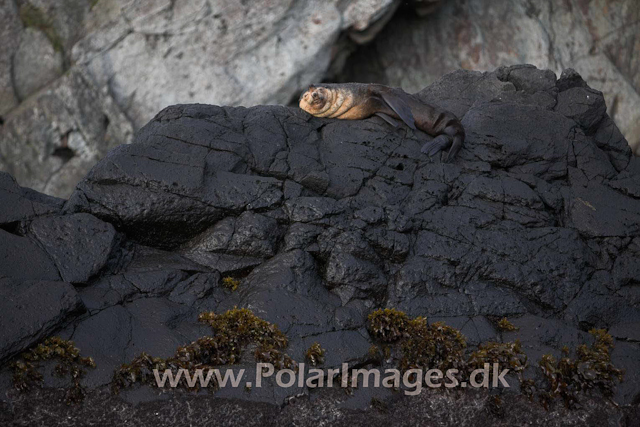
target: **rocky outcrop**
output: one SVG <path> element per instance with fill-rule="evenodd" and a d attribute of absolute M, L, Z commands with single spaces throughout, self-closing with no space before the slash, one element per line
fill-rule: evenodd
<path fill-rule="evenodd" d="M 566 68 L 576 69 L 593 87 L 603 92 L 608 105 L 609 116 L 614 120 L 638 156 L 640 152 L 640 74 L 638 49 L 639 43 L 640 3 L 634 0 L 590 2 L 576 1 L 521 1 L 509 2 L 452 0 L 443 3 L 437 12 L 425 18 L 417 16 L 411 8 L 402 8 L 372 43 L 362 48 L 350 58 L 340 79 L 351 81 L 373 82 L 402 87 L 408 91 L 417 91 L 435 81 L 445 74 L 460 68 L 484 71 L 494 69 L 499 66 L 526 63 L 553 70 L 559 74 Z"/>
<path fill-rule="evenodd" d="M 126 134 L 116 137 L 120 144 L 132 142 L 133 133 L 169 104 L 197 102 L 222 105 L 287 104 L 310 83 L 341 79 L 381 82 L 416 92 L 448 72 L 459 68 L 492 70 L 499 66 L 526 62 L 561 73 L 567 67 L 576 68 L 597 89 L 604 92 L 611 117 L 634 148 L 640 139 L 638 81 L 635 47 L 640 8 L 635 0 L 584 3 L 574 0 L 555 6 L 554 1 L 533 5 L 526 2 L 505 3 L 432 0 L 265 1 L 233 2 L 207 0 L 163 1 L 9 0 L 0 1 L 0 34 L 4 43 L 0 58 L 0 170 L 11 173 L 20 184 L 64 199 L 111 146 L 111 140 L 89 135 L 70 139 L 70 144 L 85 146 L 67 149 L 68 126 L 67 113 L 64 108 L 44 109 L 43 98 L 63 87 L 83 105 L 87 100 L 75 92 L 67 73 L 83 75 L 86 91 L 100 94 L 99 101 L 86 106 L 84 115 L 108 115 L 110 125 Z M 46 129 L 42 134 L 33 133 L 33 129 Z M 384 27 L 386 33 L 375 40 Z"/>
<path fill-rule="evenodd" d="M 76 184 L 114 143 L 131 143 L 133 129 L 141 128 L 159 110 L 173 103 L 198 102 L 226 105 L 252 105 L 266 103 L 287 103 L 303 86 L 321 79 L 335 53 L 334 45 L 339 35 L 345 31 L 365 32 L 370 39 L 382 28 L 382 24 L 372 27 L 372 23 L 390 18 L 398 0 L 365 0 L 297 2 L 289 0 L 240 2 L 202 0 L 149 2 L 138 0 L 132 2 L 71 0 L 52 2 L 44 0 L 0 1 L 0 24 L 3 46 L 0 56 L 0 170 L 11 173 L 21 184 L 55 196 L 67 198 Z M 103 124 L 100 133 L 84 133 L 82 127 L 93 126 L 96 120 Z M 107 138 L 102 134 L 117 133 Z"/>
<path fill-rule="evenodd" d="M 411 420 L 439 417 L 450 424 L 507 425 L 511 422 L 566 425 L 579 419 L 595 424 L 634 425 L 640 388 L 638 270 L 635 261 L 640 253 L 640 164 L 606 112 L 602 94 L 589 88 L 576 72 L 566 72 L 558 81 L 553 73 L 522 65 L 487 73 L 458 71 L 419 92 L 416 96 L 457 113 L 465 127 L 468 139 L 452 165 L 419 153 L 426 137 L 404 128 L 393 129 L 378 117 L 355 122 L 313 118 L 298 109 L 275 106 L 244 108 L 192 104 L 167 107 L 138 132 L 135 144 L 118 146 L 93 168 L 65 204 L 26 191 L 4 174 L 0 207 L 2 256 L 9 261 L 0 273 L 0 291 L 11 310 L 0 310 L 0 325 L 22 325 L 0 349 L 3 361 L 52 332 L 74 341 L 83 354 L 94 358 L 97 365 L 81 380 L 96 405 L 77 406 L 72 419 L 99 419 L 114 423 L 132 420 L 141 425 L 171 418 L 186 405 L 210 415 L 225 413 L 254 414 L 269 424 L 323 422 L 387 423 L 399 414 Z M 236 306 L 249 308 L 261 318 L 277 325 L 290 339 L 286 353 L 300 362 L 315 341 L 326 350 L 325 368 L 369 364 L 372 339 L 366 327 L 366 316 L 378 307 L 391 307 L 460 329 L 472 348 L 483 342 L 520 340 L 531 365 L 526 374 L 537 379 L 536 361 L 545 353 L 560 356 L 562 348 L 590 342 L 589 328 L 606 328 L 614 339 L 613 364 L 627 371 L 613 398 L 621 407 L 583 397 L 582 409 L 547 412 L 515 391 L 504 390 L 502 415 L 487 393 L 459 390 L 460 397 L 434 390 L 412 400 L 386 389 L 358 388 L 350 398 L 340 390 L 312 390 L 300 387 L 226 388 L 215 393 L 216 405 L 177 391 L 168 402 L 145 386 L 107 396 L 114 369 L 143 352 L 163 358 L 210 331 L 196 322 L 199 312 L 223 312 Z M 26 399 L 10 391 L 9 419 L 20 423 L 38 422 L 66 412 L 54 403 L 57 391 L 41 390 Z M 65 295 L 37 317 L 19 309 L 27 298 L 38 298 L 34 285 Z M 507 316 L 519 331 L 500 331 L 495 321 Z M 252 353 L 247 351 L 238 367 L 256 371 Z M 237 291 L 224 285 L 225 277 L 240 279 Z M 9 371 L 0 373 L 0 386 L 10 388 Z M 8 197 L 21 208 L 15 212 L 3 199 Z M 40 259 L 26 262 L 22 253 Z M 147 401 L 134 410 L 130 404 Z M 58 384 L 45 377 L 45 385 Z"/>

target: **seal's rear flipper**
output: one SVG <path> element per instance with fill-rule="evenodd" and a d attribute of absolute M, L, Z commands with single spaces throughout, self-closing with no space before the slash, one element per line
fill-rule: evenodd
<path fill-rule="evenodd" d="M 453 143 L 444 161 L 448 162 L 454 159 L 458 152 L 461 148 L 463 144 L 464 139 L 461 135 L 457 135 L 453 137 Z"/>
<path fill-rule="evenodd" d="M 424 144 L 422 148 L 421 147 L 421 152 L 431 157 L 451 144 L 451 139 L 448 135 L 441 134 L 432 140 Z"/>
<path fill-rule="evenodd" d="M 383 119 L 388 123 L 395 128 L 399 127 L 399 123 L 395 120 L 386 114 L 379 112 L 374 114 L 376 115 Z"/>
<path fill-rule="evenodd" d="M 407 103 L 400 97 L 390 92 L 380 92 L 380 95 L 386 104 L 388 104 L 393 110 L 410 128 L 414 130 L 416 129 L 415 122 L 411 109 Z"/>

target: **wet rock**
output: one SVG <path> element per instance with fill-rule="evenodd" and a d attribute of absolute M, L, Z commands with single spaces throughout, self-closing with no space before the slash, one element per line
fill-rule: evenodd
<path fill-rule="evenodd" d="M 325 367 L 363 367 L 373 362 L 366 318 L 376 308 L 391 307 L 463 330 L 471 351 L 482 342 L 520 340 L 532 366 L 526 375 L 539 376 L 535 367 L 542 354 L 560 355 L 563 345 L 590 344 L 589 328 L 606 328 L 614 338 L 614 360 L 630 372 L 640 372 L 636 327 L 640 324 L 640 274 L 635 261 L 640 253 L 640 168 L 611 119 L 595 104 L 583 105 L 580 96 L 571 93 L 559 103 L 561 93 L 590 90 L 577 75 L 556 80 L 554 74 L 525 65 L 484 73 L 460 71 L 447 76 L 418 94 L 459 113 L 468 137 L 456 161 L 447 164 L 419 153 L 427 136 L 401 127 L 395 130 L 378 118 L 354 121 L 311 118 L 297 109 L 274 106 L 240 108 L 177 104 L 162 111 L 138 133 L 135 144 L 115 148 L 84 178 L 65 205 L 30 193 L 5 176 L 2 193 L 20 209 L 7 211 L 0 242 L 10 264 L 0 264 L 4 277 L 79 281 L 78 295 L 89 311 L 66 326 L 57 324 L 55 332 L 78 340 L 84 354 L 95 356 L 98 367 L 84 379 L 90 396 L 108 386 L 114 367 L 142 353 L 165 357 L 212 330 L 196 320 L 201 312 L 223 313 L 235 307 L 248 308 L 288 336 L 287 355 L 303 363 L 307 349 L 317 341 L 326 351 Z M 258 412 L 258 402 L 277 405 L 276 415 L 292 420 L 288 407 L 303 404 L 307 411 L 337 411 L 349 418 L 354 407 L 373 418 L 372 404 L 393 411 L 405 404 L 396 394 L 362 389 L 350 396 L 303 387 L 281 388 L 270 382 L 262 390 L 226 389 L 216 394 L 217 402 L 251 402 Z M 559 420 L 522 397 L 515 386 L 501 395 L 518 414 L 512 419 Z M 612 398 L 620 405 L 632 405 L 640 389 L 640 378 L 631 373 Z M 436 393 L 428 409 L 413 409 L 415 417 L 447 412 L 461 401 Z M 116 401 L 157 403 L 161 398 L 151 389 L 134 387 Z M 594 410 L 592 404 L 579 416 L 601 421 L 622 414 L 631 406 Z M 484 396 L 460 392 L 468 412 L 456 422 L 474 419 Z M 255 375 L 254 347 L 248 347 L 237 367 Z M 506 316 L 520 330 L 500 331 L 496 322 Z M 27 270 L 36 256 L 39 268 Z M 86 229 L 97 232 L 88 242 Z M 28 419 L 18 411 L 15 419 Z"/>
<path fill-rule="evenodd" d="M 629 205 L 624 209 L 619 209 L 618 206 L 624 206 L 623 200 L 628 200 L 619 193 L 605 186 L 591 182 L 586 187 L 576 186 L 572 192 L 566 196 L 565 203 L 567 218 L 575 228 L 581 232 L 591 236 L 635 236 L 638 232 L 640 225 L 640 207 L 633 203 Z"/>
<path fill-rule="evenodd" d="M 91 355 L 100 369 L 87 369 L 87 375 L 83 380 L 84 385 L 91 388 L 111 383 L 113 372 L 122 364 L 127 362 L 124 352 L 114 352 L 113 348 L 125 349 L 131 339 L 131 315 L 127 309 L 118 304 L 97 313 L 78 326 L 70 337 L 83 354 Z M 95 330 L 101 331 L 99 340 L 95 339 Z"/>
<path fill-rule="evenodd" d="M 2 261 L 0 264 L 0 278 L 12 278 L 16 279 L 54 281 L 60 280 L 60 273 L 55 264 L 44 250 L 33 240 L 29 238 L 16 235 L 0 229 L 0 258 Z"/>
<path fill-rule="evenodd" d="M 115 244 L 116 232 L 112 225 L 101 221 L 91 215 L 80 213 L 66 216 L 37 218 L 30 225 L 29 234 L 35 238 L 55 263 L 63 281 L 74 283 L 84 283 L 104 267 Z"/>
<path fill-rule="evenodd" d="M 604 116 L 606 109 L 604 98 L 601 92 L 588 88 L 575 87 L 558 93 L 558 103 L 555 110 L 576 121 L 587 134 L 593 133 L 598 123 Z"/>
<path fill-rule="evenodd" d="M 67 324 L 73 315 L 81 312 L 84 308 L 73 287 L 67 283 L 35 280 L 17 280 L 0 278 L 0 296 L 3 302 L 3 308 L 0 312 L 0 332 L 1 338 L 0 359 L 3 363 L 10 357 L 47 337 Z"/>
<path fill-rule="evenodd" d="M 27 188 L 20 187 L 12 176 L 4 172 L 0 172 L 0 226 L 7 227 L 15 223 L 30 219 L 34 217 L 50 213 L 55 213 L 61 211 L 64 200 L 42 194 Z"/>

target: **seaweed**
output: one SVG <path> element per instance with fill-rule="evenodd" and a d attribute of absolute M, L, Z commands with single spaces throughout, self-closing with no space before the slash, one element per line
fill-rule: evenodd
<path fill-rule="evenodd" d="M 231 277 L 227 276 L 229 277 L 224 277 L 222 281 L 222 286 L 231 291 L 231 292 L 235 291 L 239 287 L 240 281 Z"/>
<path fill-rule="evenodd" d="M 256 316 L 248 309 L 235 308 L 218 315 L 212 312 L 203 312 L 197 319 L 211 327 L 213 335 L 201 337 L 189 344 L 178 348 L 173 356 L 166 359 L 152 357 L 145 353 L 140 354 L 129 363 L 123 365 L 113 373 L 112 389 L 115 393 L 138 382 L 155 385 L 153 370 L 163 371 L 167 369 L 174 371 L 185 369 L 193 373 L 197 369 L 211 369 L 217 365 L 235 364 L 240 362 L 245 348 L 250 344 L 256 344 L 254 355 L 257 361 L 272 363 L 277 369 L 296 367 L 297 363 L 282 351 L 288 344 L 286 336 L 274 325 Z M 181 387 L 187 387 L 184 377 L 180 381 Z M 193 389 L 198 390 L 197 384 Z"/>
<path fill-rule="evenodd" d="M 305 355 L 306 359 L 312 366 L 316 366 L 324 363 L 324 360 L 326 351 L 321 347 L 319 343 L 315 342 L 310 347 L 307 351 Z"/>
<path fill-rule="evenodd" d="M 415 368 L 434 368 L 442 370 L 453 369 L 462 369 L 465 365 L 465 356 L 466 340 L 459 330 L 448 326 L 441 322 L 437 322 L 429 325 L 425 318 L 419 317 L 409 323 L 409 337 L 402 343 L 402 358 L 400 362 L 400 367 L 405 370 Z"/>
<path fill-rule="evenodd" d="M 439 322 L 429 325 L 424 317 L 410 318 L 403 312 L 393 309 L 378 309 L 368 316 L 368 329 L 373 338 L 383 343 L 382 348 L 375 344 L 370 347 L 367 357 L 380 363 L 391 355 L 391 345 L 401 349 L 399 367 L 405 371 L 418 368 L 434 368 L 442 370 L 457 369 L 460 375 L 466 375 L 488 363 L 506 367 L 518 377 L 521 393 L 532 399 L 537 395 L 545 408 L 557 397 L 561 398 L 568 408 L 578 407 L 580 394 L 598 392 L 609 400 L 614 394 L 616 382 L 622 380 L 624 372 L 612 365 L 610 353 L 613 346 L 613 338 L 604 329 L 593 329 L 588 332 L 594 337 L 594 342 L 590 347 L 583 344 L 576 348 L 574 358 L 569 358 L 570 350 L 565 346 L 562 350 L 563 356 L 557 361 L 551 354 L 543 355 L 538 362 L 544 383 L 524 378 L 524 372 L 528 365 L 528 359 L 519 340 L 511 342 L 488 342 L 480 344 L 476 350 L 467 355 L 465 338 L 460 331 Z M 511 331 L 518 330 L 504 317 L 498 323 L 499 329 Z M 494 410 L 501 405 L 490 402 Z"/>
<path fill-rule="evenodd" d="M 548 407 L 550 402 L 557 397 L 561 398 L 567 408 L 574 408 L 579 406 L 579 394 L 597 391 L 610 400 L 614 393 L 616 380 L 621 382 L 624 372 L 614 367 L 611 361 L 610 351 L 613 347 L 613 338 L 603 329 L 592 329 L 588 332 L 596 339 L 590 348 L 582 343 L 575 351 L 575 358 L 569 358 L 570 352 L 567 347 L 563 348 L 562 356 L 558 361 L 551 354 L 546 354 L 541 357 L 539 364 L 548 387 L 539 393 L 540 399 L 544 406 Z"/>
<path fill-rule="evenodd" d="M 35 386 L 42 387 L 44 378 L 40 371 L 41 362 L 54 360 L 58 362 L 54 368 L 55 375 L 62 378 L 70 375 L 72 384 L 66 391 L 65 402 L 69 404 L 80 402 L 86 394 L 80 382 L 86 373 L 85 367 L 96 368 L 94 360 L 90 357 L 81 357 L 79 350 L 72 341 L 53 336 L 32 348 L 22 353 L 16 361 L 11 364 L 13 371 L 13 386 L 20 391 L 27 391 Z"/>
<path fill-rule="evenodd" d="M 514 325 L 505 317 L 504 317 L 499 321 L 497 322 L 497 326 L 499 330 L 511 332 L 512 331 L 517 331 L 520 329 Z"/>
<path fill-rule="evenodd" d="M 379 309 L 368 315 L 368 328 L 373 337 L 384 342 L 393 342 L 399 340 L 408 336 L 409 320 L 408 316 L 403 312 L 393 309 Z"/>
<path fill-rule="evenodd" d="M 516 373 L 522 383 L 522 373 L 528 365 L 528 358 L 522 350 L 521 342 L 517 339 L 516 341 L 503 343 L 497 342 L 489 342 L 480 344 L 479 348 L 470 355 L 468 361 L 468 368 L 475 369 L 483 367 L 485 363 L 493 364 L 497 363 L 502 367 L 508 367 L 511 371 Z"/>

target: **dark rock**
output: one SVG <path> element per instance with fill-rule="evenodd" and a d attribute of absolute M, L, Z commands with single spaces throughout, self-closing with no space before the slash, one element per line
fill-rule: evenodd
<path fill-rule="evenodd" d="M 587 134 L 594 134 L 597 124 L 601 121 L 606 113 L 606 106 L 602 92 L 586 87 L 575 87 L 563 91 L 558 94 L 558 103 L 556 107 L 556 111 L 576 121 Z"/>
<path fill-rule="evenodd" d="M 0 227 L 5 227 L 9 225 L 41 215 L 58 212 L 61 210 L 64 200 L 42 194 L 27 188 L 20 187 L 12 176 L 4 172 L 0 172 Z"/>
<path fill-rule="evenodd" d="M 114 246 L 116 233 L 112 225 L 99 220 L 91 215 L 82 213 L 57 217 L 53 216 L 38 218 L 31 222 L 29 229 L 29 235 L 33 236 L 45 250 L 56 265 L 63 281 L 73 283 L 83 283 L 87 281 L 104 267 Z"/>
<path fill-rule="evenodd" d="M 580 232 L 594 237 L 617 236 L 636 236 L 640 230 L 640 203 L 628 203 L 629 199 L 621 194 L 603 185 L 590 181 L 586 187 L 579 186 L 573 187 L 571 192 L 565 192 L 565 200 L 566 218 L 574 228 Z M 620 206 L 626 206 L 622 210 Z"/>
<path fill-rule="evenodd" d="M 563 70 L 561 75 L 557 82 L 557 87 L 559 92 L 574 88 L 583 88 L 588 86 L 581 76 L 578 72 L 571 68 L 568 68 Z"/>
<path fill-rule="evenodd" d="M 33 344 L 49 336 L 57 330 L 66 325 L 74 313 L 81 312 L 84 308 L 73 287 L 67 283 L 30 280 L 24 281 L 8 279 L 0 279 L 0 298 L 3 302 L 3 307 L 0 311 L 0 361 L 4 362 L 10 357 L 24 350 Z"/>
<path fill-rule="evenodd" d="M 468 135 L 456 161 L 447 164 L 419 153 L 427 135 L 400 127 L 395 130 L 379 118 L 353 121 L 312 118 L 296 109 L 273 106 L 235 108 L 180 104 L 163 110 L 139 133 L 135 144 L 114 149 L 79 185 L 62 212 L 45 210 L 13 215 L 0 243 L 10 264 L 0 264 L 4 276 L 83 282 L 78 294 L 89 312 L 60 331 L 99 363 L 84 381 L 92 397 L 109 383 L 113 368 L 143 352 L 164 358 L 211 330 L 196 321 L 200 312 L 246 307 L 288 335 L 287 354 L 303 363 L 307 349 L 317 341 L 326 351 L 325 367 L 370 366 L 372 340 L 367 331 L 367 316 L 378 307 L 395 308 L 461 329 L 467 337 L 470 351 L 483 342 L 520 340 L 531 364 L 526 374 L 539 379 L 538 360 L 543 354 L 559 355 L 562 347 L 590 344 L 589 328 L 606 328 L 615 339 L 614 362 L 630 371 L 612 399 L 621 405 L 631 405 L 640 390 L 637 329 L 640 324 L 640 270 L 636 267 L 640 246 L 640 163 L 632 161 L 624 140 L 602 108 L 600 97 L 583 102 L 591 90 L 569 75 L 557 82 L 553 73 L 519 65 L 488 73 L 456 71 L 416 95 L 458 113 Z M 270 413 L 266 403 L 277 406 L 273 417 L 302 425 L 315 413 L 317 420 L 358 419 L 359 414 L 388 425 L 390 419 L 370 407 L 387 407 L 388 414 L 400 414 L 401 407 L 412 420 L 461 408 L 457 424 L 487 425 L 492 419 L 475 414 L 487 396 L 459 391 L 460 401 L 444 393 L 417 398 L 422 407 L 416 409 L 395 392 L 358 389 L 352 398 L 304 387 L 280 388 L 269 381 L 261 390 L 225 389 L 216 394 L 218 402 L 239 402 L 236 410 Z M 516 384 L 505 395 L 504 419 L 559 424 L 560 416 L 578 420 L 573 412 L 547 412 L 522 397 Z M 591 405 L 587 396 L 581 418 L 605 423 L 629 409 Z M 134 388 L 117 403 L 146 401 L 149 408 L 163 400 L 149 388 Z M 253 348 L 246 348 L 238 368 L 255 371 Z M 521 329 L 512 333 L 499 330 L 495 322 L 505 316 Z M 195 403 L 199 397 L 175 394 L 170 403 L 179 408 L 183 399 Z M 13 186 L 12 195 L 49 205 Z M 18 410 L 16 420 L 30 419 Z M 305 415 L 290 412 L 295 404 Z M 34 340 L 19 343 L 22 349 Z"/>
<path fill-rule="evenodd" d="M 91 355 L 99 369 L 88 369 L 87 374 L 82 383 L 88 387 L 94 387 L 109 384 L 112 379 L 114 371 L 122 364 L 128 362 L 124 351 L 132 338 L 132 317 L 129 311 L 121 305 L 116 305 L 101 311 L 90 317 L 75 328 L 70 338 L 83 354 Z M 100 339 L 96 341 L 95 336 L 96 331 L 100 331 Z M 121 349 L 122 351 L 114 353 L 113 348 Z"/>
<path fill-rule="evenodd" d="M 19 280 L 46 280 L 53 281 L 60 280 L 61 275 L 55 264 L 46 252 L 39 247 L 34 241 L 27 237 L 23 237 L 15 235 L 0 229 L 0 278 L 13 278 Z"/>

